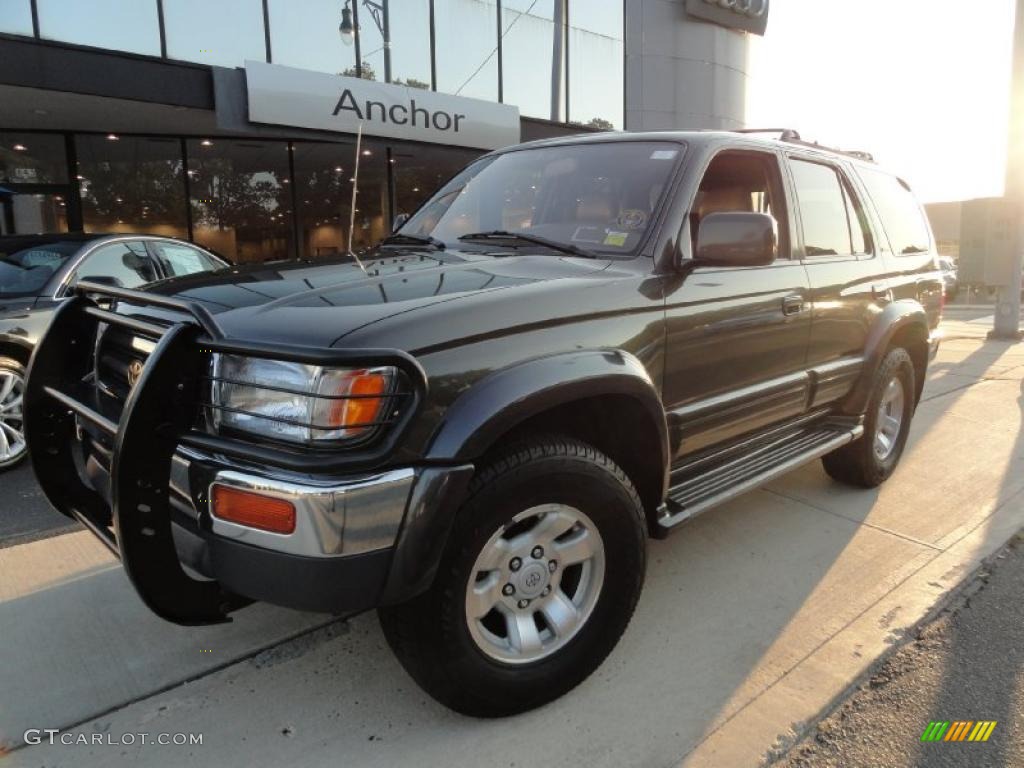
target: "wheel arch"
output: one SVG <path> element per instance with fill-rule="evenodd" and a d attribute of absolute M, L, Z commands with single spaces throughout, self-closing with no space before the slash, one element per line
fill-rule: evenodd
<path fill-rule="evenodd" d="M 915 405 L 921 398 L 929 357 L 929 327 L 927 314 L 921 304 L 915 301 L 900 301 L 887 306 L 879 316 L 869 334 L 865 349 L 864 364 L 861 375 L 853 389 L 844 402 L 842 410 L 851 415 L 863 414 L 870 397 L 875 374 L 889 350 L 897 346 L 906 349 L 913 362 L 915 371 Z"/>
<path fill-rule="evenodd" d="M 31 358 L 32 350 L 27 344 L 20 343 L 4 336 L 0 336 L 0 357 L 8 357 L 16 360 L 22 364 L 27 370 Z"/>
<path fill-rule="evenodd" d="M 477 462 L 508 442 L 531 434 L 555 432 L 578 438 L 604 452 L 624 470 L 638 490 L 650 525 L 664 497 L 668 474 L 668 432 L 660 396 L 646 369 L 635 356 L 621 350 L 581 351 L 533 360 L 493 373 L 458 398 L 448 410 L 430 445 L 427 458 L 434 461 Z"/>

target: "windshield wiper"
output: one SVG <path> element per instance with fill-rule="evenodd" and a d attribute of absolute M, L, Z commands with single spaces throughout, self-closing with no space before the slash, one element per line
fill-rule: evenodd
<path fill-rule="evenodd" d="M 431 246 L 439 250 L 443 250 L 447 247 L 444 242 L 431 236 L 419 235 L 404 233 L 395 233 L 383 239 L 382 244 L 392 244 L 411 243 Z"/>
<path fill-rule="evenodd" d="M 518 241 L 529 244 L 538 245 L 569 254 L 589 258 L 598 258 L 598 254 L 571 244 L 563 243 L 538 236 L 499 230 L 489 231 L 462 235 L 457 239 L 469 241 L 475 240 L 486 241 Z"/>

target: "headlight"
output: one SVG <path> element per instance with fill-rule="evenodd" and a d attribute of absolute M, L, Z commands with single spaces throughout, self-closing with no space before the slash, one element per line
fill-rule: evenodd
<path fill-rule="evenodd" d="M 398 373 L 393 367 L 349 369 L 328 367 L 215 353 L 211 365 L 211 398 L 210 419 L 215 430 L 229 428 L 288 441 L 302 443 L 345 440 L 370 436 L 391 414 L 389 405 Z"/>

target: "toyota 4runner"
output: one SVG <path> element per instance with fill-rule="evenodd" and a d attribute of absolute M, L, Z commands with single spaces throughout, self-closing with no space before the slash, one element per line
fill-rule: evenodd
<path fill-rule="evenodd" d="M 145 605 L 168 621 L 190 625 L 220 622 L 251 600 L 343 615 L 377 607 L 386 638 L 411 676 L 436 699 L 461 712 L 492 717 L 529 709 L 565 693 L 596 669 L 625 631 L 645 581 L 645 538 L 665 535 L 703 511 L 819 457 L 833 479 L 869 488 L 885 481 L 898 463 L 936 344 L 943 290 L 928 222 L 906 184 L 859 154 L 826 150 L 787 132 L 778 139 L 728 131 L 593 135 L 517 146 L 482 157 L 449 182 L 364 260 L 267 264 L 163 281 L 142 292 L 84 282 L 61 307 L 32 358 L 25 396 L 25 425 L 35 473 L 52 505 L 85 525 L 117 554 Z"/>

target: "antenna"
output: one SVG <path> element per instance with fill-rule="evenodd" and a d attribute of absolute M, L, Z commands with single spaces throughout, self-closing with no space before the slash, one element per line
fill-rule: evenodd
<path fill-rule="evenodd" d="M 358 128 L 355 156 L 355 167 L 352 182 L 352 195 L 350 213 L 350 224 L 348 233 L 347 252 L 353 258 L 364 274 L 368 276 L 367 270 L 359 258 L 352 249 L 352 245 L 357 198 L 360 159 L 361 153 L 361 138 L 363 126 L 361 121 Z"/>

